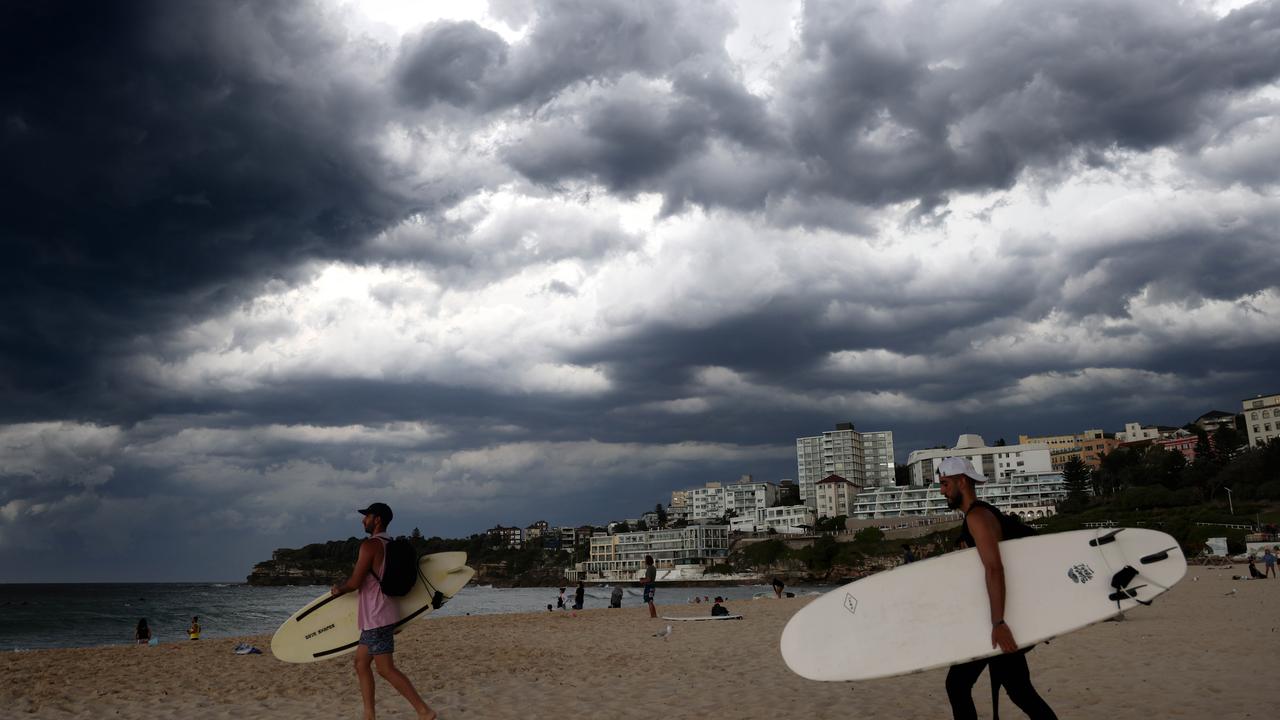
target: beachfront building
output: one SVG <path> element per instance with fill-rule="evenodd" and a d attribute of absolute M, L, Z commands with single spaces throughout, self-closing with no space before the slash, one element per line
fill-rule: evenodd
<path fill-rule="evenodd" d="M 1051 469 L 1055 471 L 1061 471 L 1069 461 L 1074 459 L 1082 461 L 1091 468 L 1100 467 L 1100 456 L 1118 444 L 1114 436 L 1100 429 L 1090 429 L 1079 433 L 1063 435 L 1039 436 L 1019 435 L 1019 445 L 1042 444 L 1047 445 L 1050 451 Z"/>
<path fill-rule="evenodd" d="M 1248 432 L 1249 445 L 1253 447 L 1259 447 L 1270 441 L 1280 437 L 1280 393 L 1269 395 L 1260 395 L 1242 401 L 1246 427 Z"/>
<path fill-rule="evenodd" d="M 863 446 L 864 466 L 864 487 L 895 486 L 895 456 L 892 431 L 861 432 Z"/>
<path fill-rule="evenodd" d="M 486 534 L 494 544 L 504 547 L 518 549 L 522 547 L 522 529 L 518 527 L 505 527 L 500 524 L 486 531 Z"/>
<path fill-rule="evenodd" d="M 745 475 L 736 483 L 723 487 L 725 512 L 733 517 L 756 516 L 757 511 L 772 507 L 777 501 L 777 487 L 773 483 L 763 482 L 754 482 L 751 475 Z"/>
<path fill-rule="evenodd" d="M 530 542 L 539 539 L 549 532 L 550 527 L 548 522 L 544 520 L 539 520 L 526 527 L 524 531 L 524 542 Z"/>
<path fill-rule="evenodd" d="M 800 502 L 799 490 L 796 482 L 791 479 L 781 479 L 778 484 L 777 493 L 777 504 L 782 505 L 793 505 Z"/>
<path fill-rule="evenodd" d="M 853 502 L 860 488 L 855 484 L 840 476 L 833 474 L 818 482 L 816 488 L 816 515 L 820 518 L 852 515 Z"/>
<path fill-rule="evenodd" d="M 708 482 L 701 488 L 687 489 L 689 510 L 688 519 L 693 520 L 723 517 L 725 510 L 725 496 L 722 484 L 718 482 Z"/>
<path fill-rule="evenodd" d="M 838 423 L 835 429 L 816 436 L 796 438 L 796 447 L 798 480 L 801 500 L 812 508 L 817 509 L 816 485 L 820 481 L 833 473 L 860 485 L 865 484 L 864 448 L 861 434 L 857 431 L 852 423 Z"/>
<path fill-rule="evenodd" d="M 1237 430 L 1236 423 L 1236 416 L 1227 412 L 1215 410 L 1211 410 L 1203 414 L 1193 422 L 1195 425 L 1207 433 L 1212 434 L 1222 427 L 1227 427 L 1233 430 Z"/>
<path fill-rule="evenodd" d="M 581 566 L 590 578 L 633 580 L 643 567 L 645 555 L 652 555 L 659 570 L 673 570 L 680 566 L 707 565 L 722 562 L 728 552 L 729 525 L 693 525 L 685 528 L 622 533 L 591 538 L 589 560 Z"/>
<path fill-rule="evenodd" d="M 1117 433 L 1115 438 L 1121 443 L 1134 443 L 1134 442 L 1155 440 L 1161 438 L 1161 429 L 1157 426 L 1144 426 L 1136 422 L 1130 422 L 1125 424 L 1124 431 Z"/>
<path fill-rule="evenodd" d="M 802 534 L 811 530 L 815 524 L 817 517 L 814 510 L 804 505 L 794 505 L 764 508 L 747 515 L 732 518 L 730 526 L 733 533 L 756 533 L 772 531 L 779 534 Z"/>
<path fill-rule="evenodd" d="M 1066 497 L 1066 487 L 1061 473 L 1049 471 L 1015 473 L 1002 479 L 976 485 L 977 498 L 987 502 L 1006 513 L 1017 513 L 1025 519 L 1043 518 L 1054 514 L 1057 503 Z M 861 519 L 947 514 L 953 513 L 936 486 L 926 487 L 887 487 L 866 489 L 855 497 L 850 518 Z"/>
<path fill-rule="evenodd" d="M 936 479 L 934 471 L 942 459 L 953 456 L 967 458 L 990 481 L 1004 481 L 1016 474 L 1052 472 L 1050 449 L 1047 444 L 1036 443 L 988 447 L 981 436 L 974 434 L 963 434 L 959 438 L 955 447 L 914 451 L 907 457 L 912 487 L 922 487 L 933 484 Z"/>

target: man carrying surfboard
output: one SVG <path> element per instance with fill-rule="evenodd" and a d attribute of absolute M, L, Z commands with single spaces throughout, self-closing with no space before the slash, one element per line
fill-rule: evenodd
<path fill-rule="evenodd" d="M 989 667 L 993 686 L 1004 685 L 1011 700 L 1033 720 L 1056 720 L 1056 715 L 1034 688 L 1031 682 L 1024 650 L 1019 651 L 1011 629 L 1005 621 L 1006 581 L 998 542 L 1023 535 L 1022 526 L 990 504 L 977 500 L 975 486 L 986 479 L 967 458 L 949 457 L 940 462 L 938 470 L 940 492 L 946 499 L 950 508 L 960 510 L 964 515 L 960 537 L 961 543 L 967 547 L 976 547 L 983 566 L 990 608 L 992 648 L 999 647 L 1003 654 L 951 666 L 946 681 L 946 690 L 956 720 L 976 719 L 977 715 L 972 698 L 972 688 L 983 669 Z"/>
<path fill-rule="evenodd" d="M 385 530 L 393 518 L 392 510 L 385 503 L 374 503 L 361 510 L 363 528 L 371 537 L 362 542 L 353 574 L 343 583 L 330 589 L 333 596 L 359 591 L 357 613 L 360 635 L 354 663 L 362 696 L 365 720 L 372 720 L 375 716 L 375 687 L 371 665 L 376 665 L 379 674 L 411 703 L 420 720 L 434 720 L 438 714 L 424 702 L 409 679 L 394 665 L 394 631 L 398 616 L 397 604 L 383 592 L 379 579 L 386 574 L 386 543 L 391 541 Z"/>

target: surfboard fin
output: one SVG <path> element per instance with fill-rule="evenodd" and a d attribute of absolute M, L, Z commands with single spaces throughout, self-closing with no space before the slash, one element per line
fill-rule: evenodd
<path fill-rule="evenodd" d="M 1115 536 L 1125 528 L 1118 528 L 1089 541 L 1089 545 L 1093 547 L 1098 547 L 1115 541 Z"/>
<path fill-rule="evenodd" d="M 1165 560 L 1169 558 L 1169 551 L 1176 548 L 1171 547 L 1161 551 L 1144 556 L 1140 560 L 1140 564 L 1150 564 L 1156 562 Z"/>

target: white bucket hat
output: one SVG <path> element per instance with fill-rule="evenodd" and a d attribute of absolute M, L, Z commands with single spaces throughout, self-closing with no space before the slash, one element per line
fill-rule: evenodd
<path fill-rule="evenodd" d="M 966 475 L 976 483 L 982 483 L 986 482 L 986 477 L 976 470 L 973 464 L 968 458 L 956 457 L 949 457 L 942 460 L 937 469 L 937 475 L 940 477 L 945 476 Z"/>

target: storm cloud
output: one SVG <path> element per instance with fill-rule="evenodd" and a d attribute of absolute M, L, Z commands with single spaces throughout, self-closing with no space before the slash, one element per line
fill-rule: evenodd
<path fill-rule="evenodd" d="M 751 474 L 770 481 L 794 475 L 793 440 L 851 419 L 863 430 L 893 429 L 899 455 L 976 431 L 994 439 L 1142 423 L 1180 424 L 1280 386 L 1280 202 L 1280 3 L 1038 2 L 943 3 L 809 2 L 770 6 L 713 2 L 508 1 L 408 17 L 341 3 L 28 4 L 6 7 L 0 26 L 0 195 L 5 201 L 0 272 L 0 580 L 237 579 L 274 548 L 355 534 L 351 509 L 380 498 L 428 534 L 463 535 L 501 524 L 602 522 L 647 511 L 676 488 Z"/>

